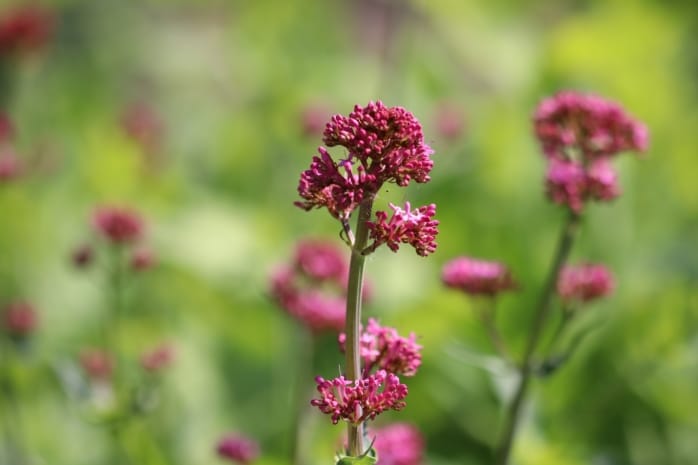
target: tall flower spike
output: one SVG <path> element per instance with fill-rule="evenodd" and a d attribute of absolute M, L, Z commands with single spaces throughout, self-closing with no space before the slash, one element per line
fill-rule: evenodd
<path fill-rule="evenodd" d="M 368 222 L 369 236 L 373 241 L 366 252 L 374 250 L 384 242 L 394 253 L 398 250 L 401 243 L 407 243 L 414 247 L 418 255 L 425 256 L 434 252 L 437 246 L 435 238 L 438 233 L 438 220 L 432 220 L 436 210 L 436 206 L 432 204 L 412 210 L 410 203 L 406 202 L 404 210 L 393 204 L 389 204 L 394 213 L 388 221 L 387 213 L 380 211 L 376 212 L 377 222 Z"/>
<path fill-rule="evenodd" d="M 563 300 L 569 302 L 577 301 L 580 302 L 588 302 L 605 296 L 611 293 L 614 287 L 614 283 L 612 275 L 608 269 L 603 265 L 599 264 L 584 264 L 575 266 L 569 265 L 563 268 L 558 278 L 557 285 L 557 289 L 558 293 Z"/>
<path fill-rule="evenodd" d="M 479 260 L 467 257 L 458 257 L 445 264 L 442 273 L 442 280 L 446 286 L 460 290 L 472 295 L 479 295 L 494 296 L 501 292 L 516 289 L 516 285 L 507 267 L 498 262 Z"/>
<path fill-rule="evenodd" d="M 333 424 L 337 424 L 342 419 L 354 425 L 359 425 L 368 420 L 372 420 L 379 414 L 387 410 L 401 410 L 406 404 L 403 399 L 407 396 L 408 390 L 407 386 L 401 383 L 397 376 L 384 370 L 380 370 L 374 374 L 352 382 L 341 376 L 332 380 L 326 380 L 320 376 L 316 377 L 317 389 L 320 394 L 321 398 L 311 400 L 311 405 L 318 407 L 322 412 L 331 415 Z"/>

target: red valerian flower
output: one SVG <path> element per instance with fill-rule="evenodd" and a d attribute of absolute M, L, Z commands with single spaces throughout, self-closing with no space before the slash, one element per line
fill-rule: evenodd
<path fill-rule="evenodd" d="M 143 369 L 148 372 L 153 373 L 161 372 L 165 368 L 171 365 L 174 360 L 175 354 L 173 347 L 168 344 L 161 344 L 156 347 L 145 352 L 141 355 L 140 362 Z"/>
<path fill-rule="evenodd" d="M 4 328 L 10 336 L 22 337 L 26 337 L 35 331 L 38 321 L 37 313 L 33 306 L 27 302 L 21 301 L 16 301 L 8 304 L 3 311 L 2 316 L 2 321 Z"/>
<path fill-rule="evenodd" d="M 100 349 L 85 349 L 80 354 L 80 364 L 87 375 L 90 379 L 98 381 L 105 381 L 111 378 L 113 371 L 113 362 L 111 354 L 104 350 Z"/>
<path fill-rule="evenodd" d="M 219 456 L 234 462 L 242 464 L 247 464 L 252 462 L 257 459 L 260 453 L 258 443 L 252 439 L 236 433 L 231 433 L 222 438 L 218 443 L 216 449 Z"/>
<path fill-rule="evenodd" d="M 153 267 L 156 261 L 155 255 L 152 250 L 148 247 L 142 246 L 138 246 L 134 251 L 133 249 L 130 259 L 130 266 L 132 270 L 137 271 L 143 271 L 149 269 Z"/>
<path fill-rule="evenodd" d="M 429 181 L 429 173 L 434 165 L 430 157 L 433 152 L 429 146 L 425 144 L 421 126 L 413 114 L 400 107 L 386 107 L 380 102 L 371 102 L 365 107 L 356 106 L 350 116 L 334 115 L 326 126 L 323 140 L 328 147 L 342 146 L 349 152 L 345 159 L 336 162 L 324 147 L 319 148 L 320 157 L 315 156 L 309 169 L 302 173 L 297 191 L 304 200 L 294 204 L 306 210 L 324 207 L 336 218 L 345 221 L 364 199 L 373 198 L 384 182 L 393 182 L 404 187 L 412 180 L 421 183 Z"/>
<path fill-rule="evenodd" d="M 552 159 L 549 164 L 546 179 L 546 191 L 548 196 L 555 204 L 566 205 L 573 211 L 578 213 L 582 211 L 586 194 L 587 184 L 587 180 L 584 169 L 580 163 L 572 161 L 563 161 L 556 159 Z"/>
<path fill-rule="evenodd" d="M 367 327 L 361 334 L 359 341 L 360 345 L 360 353 L 364 363 L 364 374 L 367 375 L 375 368 L 381 369 L 393 374 L 405 376 L 414 376 L 421 364 L 421 352 L 422 346 L 417 344 L 415 334 L 411 333 L 408 338 L 401 337 L 395 328 L 381 326 L 377 320 L 369 318 Z M 345 351 L 346 333 L 341 333 L 338 338 L 341 350 Z"/>
<path fill-rule="evenodd" d="M 535 131 L 545 154 L 550 158 L 569 159 L 571 149 L 580 151 L 585 163 L 598 158 L 610 157 L 624 151 L 646 151 L 648 144 L 648 132 L 645 126 L 627 114 L 623 108 L 618 104 L 595 95 L 564 91 L 543 100 L 536 110 L 534 118 Z"/>
<path fill-rule="evenodd" d="M 144 101 L 139 101 L 130 104 L 125 108 L 121 117 L 121 125 L 125 133 L 138 144 L 147 152 L 157 152 L 160 148 L 162 141 L 164 130 L 164 125 L 160 116 L 153 107 Z"/>
<path fill-rule="evenodd" d="M 51 37 L 54 25 L 54 18 L 51 12 L 35 6 L 24 6 L 0 12 L 0 54 L 32 52 L 42 48 L 47 44 Z"/>
<path fill-rule="evenodd" d="M 342 419 L 354 425 L 359 425 L 368 420 L 372 420 L 379 414 L 387 410 L 400 410 L 406 406 L 404 399 L 408 393 L 407 385 L 401 384 L 397 376 L 384 370 L 379 370 L 374 374 L 358 380 L 350 381 L 341 376 L 332 380 L 326 380 L 320 376 L 316 377 L 317 389 L 321 396 L 320 398 L 311 400 L 311 405 L 318 407 L 323 413 L 330 414 L 334 425 Z"/>
<path fill-rule="evenodd" d="M 605 296 L 611 293 L 614 287 L 614 281 L 611 273 L 604 265 L 598 264 L 582 264 L 577 266 L 569 265 L 565 266 L 560 272 L 557 283 L 557 289 L 558 293 L 563 300 L 569 302 L 577 301 L 580 302 L 588 302 Z"/>
<path fill-rule="evenodd" d="M 140 216 L 134 211 L 126 208 L 111 206 L 102 206 L 95 210 L 92 217 L 92 222 L 93 226 L 98 233 L 113 243 L 118 244 L 135 242 L 141 238 L 143 231 L 143 223 Z"/>
<path fill-rule="evenodd" d="M 437 245 L 434 239 L 438 233 L 438 220 L 432 220 L 436 210 L 436 206 L 432 204 L 412 210 L 410 203 L 406 202 L 404 210 L 396 205 L 390 204 L 393 214 L 389 220 L 387 214 L 381 211 L 376 212 L 376 222 L 368 222 L 369 236 L 374 242 L 368 247 L 367 251 L 375 250 L 380 245 L 385 243 L 394 252 L 398 250 L 400 243 L 407 243 L 414 247 L 418 255 L 425 256 L 435 251 Z"/>
<path fill-rule="evenodd" d="M 295 265 L 299 271 L 311 279 L 319 281 L 323 281 L 327 280 L 342 284 L 346 278 L 348 267 L 344 256 L 334 243 L 320 240 L 305 240 L 297 244 L 295 258 Z"/>
<path fill-rule="evenodd" d="M 450 261 L 444 265 L 442 273 L 442 279 L 445 285 L 452 288 L 460 290 L 472 295 L 479 295 L 494 296 L 501 292 L 516 289 L 516 285 L 508 268 L 499 262 L 479 260 L 467 257 L 459 257 Z"/>
<path fill-rule="evenodd" d="M 395 423 L 384 427 L 371 431 L 371 435 L 375 435 L 375 441 L 374 445 L 378 458 L 377 465 L 421 465 L 423 458 L 425 443 L 424 439 L 420 431 L 413 425 L 405 423 Z"/>

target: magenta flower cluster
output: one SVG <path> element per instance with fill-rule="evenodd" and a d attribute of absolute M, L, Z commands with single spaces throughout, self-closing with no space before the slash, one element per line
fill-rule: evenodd
<path fill-rule="evenodd" d="M 610 201 L 620 194 L 615 171 L 609 162 L 610 158 L 624 151 L 646 151 L 648 144 L 648 133 L 645 126 L 628 115 L 620 105 L 597 96 L 565 91 L 544 100 L 539 104 L 534 117 L 535 132 L 544 153 L 549 160 L 546 182 L 547 195 L 555 203 L 568 206 L 574 213 L 581 213 L 587 200 Z"/>
<path fill-rule="evenodd" d="M 433 219 L 437 207 L 432 204 L 412 210 L 410 203 L 406 202 L 404 210 L 396 205 L 390 204 L 393 214 L 389 220 L 386 213 L 380 210 L 376 214 L 377 222 L 368 222 L 369 238 L 373 240 L 372 244 L 367 249 L 372 250 L 385 243 L 393 251 L 397 251 L 401 243 L 409 244 L 414 247 L 418 255 L 425 256 L 435 251 L 437 245 L 434 239 L 438 233 L 438 221 Z"/>
<path fill-rule="evenodd" d="M 231 433 L 219 440 L 216 450 L 219 456 L 233 462 L 239 463 L 244 465 L 252 462 L 257 459 L 260 453 L 259 446 L 254 440 L 236 433 Z"/>
<path fill-rule="evenodd" d="M 326 380 L 320 376 L 316 377 L 317 389 L 320 394 L 320 398 L 311 400 L 311 405 L 318 407 L 322 412 L 331 415 L 332 423 L 336 424 L 341 420 L 345 420 L 352 424 L 357 426 L 368 420 L 372 420 L 379 414 L 387 410 L 401 410 L 406 405 L 404 399 L 408 393 L 407 385 L 401 383 L 397 376 L 384 370 L 379 370 L 375 374 L 353 381 L 345 379 L 343 375 L 331 380 Z"/>
<path fill-rule="evenodd" d="M 412 113 L 400 107 L 386 107 L 381 101 L 369 103 L 366 107 L 356 106 L 349 116 L 334 115 L 325 127 L 323 140 L 328 147 L 341 146 L 347 150 L 347 157 L 336 162 L 325 147 L 318 148 L 319 156 L 314 156 L 310 168 L 301 174 L 298 191 L 303 200 L 294 203 L 302 209 L 325 208 L 337 219 L 345 223 L 362 202 L 373 200 L 383 184 L 389 182 L 405 187 L 413 180 L 419 183 L 428 182 L 433 163 L 430 157 L 433 152 L 424 141 L 421 125 Z M 401 243 L 411 244 L 420 255 L 426 255 L 435 249 L 436 222 L 432 218 L 435 212 L 435 205 L 419 208 L 413 214 L 408 205 L 405 212 L 393 206 L 394 214 L 390 221 L 384 212 L 377 212 L 378 222 L 372 223 L 374 244 L 364 252 L 371 252 L 379 245 L 386 242 L 395 252 Z"/>
<path fill-rule="evenodd" d="M 557 292 L 562 299 L 567 302 L 588 302 L 605 296 L 611 293 L 614 287 L 614 282 L 613 277 L 609 270 L 603 265 L 599 264 L 582 264 L 577 266 L 569 265 L 563 268 L 559 275 L 557 283 Z"/>
<path fill-rule="evenodd" d="M 492 297 L 504 291 L 516 289 L 516 285 L 508 268 L 504 265 L 498 262 L 481 260 L 468 257 L 458 257 L 444 264 L 442 272 L 442 280 L 447 287 L 453 288 L 472 295 L 482 295 Z"/>
<path fill-rule="evenodd" d="M 271 296 L 280 307 L 315 332 L 328 330 L 339 331 L 344 327 L 345 317 L 345 298 L 348 273 L 348 265 L 342 253 L 333 243 L 317 240 L 307 240 L 298 244 L 292 264 L 279 267 L 271 277 Z"/>
<path fill-rule="evenodd" d="M 38 317 L 35 309 L 30 303 L 19 300 L 8 303 L 2 311 L 2 327 L 11 337 L 24 338 L 33 333 L 36 329 L 38 322 Z"/>
<path fill-rule="evenodd" d="M 360 336 L 360 354 L 363 360 L 363 372 L 366 377 L 374 368 L 386 371 L 397 375 L 414 376 L 421 364 L 421 352 L 422 346 L 417 344 L 415 334 L 411 333 L 408 338 L 400 336 L 395 328 L 381 326 L 377 320 L 369 318 L 367 327 Z M 341 333 L 338 338 L 341 350 L 345 351 L 346 333 Z"/>
<path fill-rule="evenodd" d="M 420 431 L 413 425 L 406 423 L 395 423 L 370 432 L 376 437 L 374 445 L 378 458 L 377 465 L 421 465 L 423 458 L 425 445 L 425 441 Z"/>

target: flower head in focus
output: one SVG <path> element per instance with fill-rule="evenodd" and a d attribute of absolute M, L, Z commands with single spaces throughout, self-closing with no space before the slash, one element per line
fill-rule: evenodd
<path fill-rule="evenodd" d="M 407 385 L 402 384 L 397 376 L 384 370 L 380 370 L 375 373 L 364 378 L 353 381 L 346 380 L 343 375 L 330 381 L 320 377 L 316 377 L 317 389 L 320 394 L 320 398 L 311 400 L 311 405 L 318 407 L 323 413 L 331 415 L 333 424 L 337 424 L 340 420 L 344 420 L 354 425 L 359 425 L 368 420 L 372 420 L 379 414 L 387 410 L 400 410 L 406 406 L 404 399 L 408 393 Z"/>
<path fill-rule="evenodd" d="M 516 289 L 516 284 L 513 279 L 509 270 L 506 266 L 498 262 L 480 260 L 467 257 L 459 257 L 450 261 L 444 265 L 442 273 L 442 280 L 447 287 L 457 289 L 472 295 L 483 295 L 493 297 L 501 292 Z"/>
<path fill-rule="evenodd" d="M 374 250 L 384 242 L 394 252 L 398 250 L 401 243 L 405 243 L 411 245 L 419 256 L 426 256 L 435 251 L 437 246 L 435 238 L 438 233 L 438 220 L 432 219 L 436 211 L 436 206 L 432 204 L 412 210 L 410 203 L 406 202 L 404 210 L 391 203 L 390 208 L 394 211 L 389 220 L 388 215 L 382 211 L 375 212 L 377 221 L 368 223 L 369 237 L 374 241 L 367 250 Z"/>
<path fill-rule="evenodd" d="M 614 287 L 614 281 L 611 273 L 604 265 L 598 264 L 582 264 L 580 265 L 567 265 L 560 272 L 557 283 L 557 289 L 558 293 L 563 300 L 567 302 L 580 302 L 585 303 L 605 296 L 611 293 Z"/>
<path fill-rule="evenodd" d="M 421 465 L 423 458 L 425 443 L 424 439 L 421 433 L 415 426 L 405 423 L 395 423 L 372 431 L 376 438 L 374 445 L 378 458 L 377 465 Z"/>
<path fill-rule="evenodd" d="M 217 454 L 221 457 L 236 463 L 244 464 L 248 464 L 257 459 L 260 453 L 258 444 L 254 440 L 236 433 L 231 433 L 220 439 L 216 447 Z"/>
<path fill-rule="evenodd" d="M 421 364 L 421 352 L 422 346 L 416 343 L 416 336 L 412 332 L 408 338 L 400 336 L 395 328 L 381 326 L 377 320 L 369 318 L 367 327 L 360 336 L 360 352 L 364 365 L 364 373 L 368 374 L 375 368 L 383 370 L 401 376 L 414 376 Z M 338 338 L 341 350 L 345 351 L 346 333 L 341 333 Z"/>
<path fill-rule="evenodd" d="M 336 162 L 324 147 L 319 148 L 319 156 L 315 156 L 309 169 L 302 173 L 297 191 L 304 200 L 295 204 L 306 210 L 324 207 L 336 218 L 345 221 L 364 199 L 372 199 L 384 183 L 393 182 L 403 187 L 409 185 L 411 180 L 421 183 L 429 181 L 429 173 L 434 165 L 430 157 L 433 152 L 429 146 L 425 144 L 421 126 L 413 114 L 400 107 L 387 107 L 379 101 L 370 103 L 365 107 L 356 106 L 350 116 L 334 115 L 326 125 L 323 140 L 328 147 L 341 146 L 347 150 L 347 157 Z"/>
<path fill-rule="evenodd" d="M 143 223 L 141 217 L 135 211 L 125 208 L 110 206 L 102 206 L 95 210 L 92 217 L 92 224 L 96 231 L 102 236 L 114 244 L 132 243 L 137 241 L 142 237 L 143 231 Z"/>

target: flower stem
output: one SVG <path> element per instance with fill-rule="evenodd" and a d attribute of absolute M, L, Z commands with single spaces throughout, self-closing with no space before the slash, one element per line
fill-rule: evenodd
<path fill-rule="evenodd" d="M 522 361 L 519 370 L 520 380 L 512 402 L 509 407 L 503 433 L 495 453 L 495 465 L 507 465 L 515 436 L 525 398 L 528 390 L 533 373 L 532 359 L 539 344 L 545 325 L 550 313 L 552 299 L 555 289 L 558 276 L 561 269 L 568 257 L 581 219 L 578 214 L 571 212 L 561 232 L 556 252 L 543 289 L 532 325 Z"/>
<path fill-rule="evenodd" d="M 496 325 L 496 299 L 489 296 L 478 311 L 481 320 L 486 330 L 491 343 L 493 347 L 501 358 L 508 363 L 513 363 L 508 349 Z"/>
<path fill-rule="evenodd" d="M 361 320 L 361 309 L 364 267 L 365 263 L 365 256 L 361 253 L 366 247 L 368 240 L 368 231 L 367 223 L 371 218 L 373 198 L 363 200 L 359 208 L 355 239 L 350 262 L 348 287 L 347 292 L 346 321 L 345 332 L 347 336 L 346 343 L 346 376 L 348 380 L 356 380 L 361 378 L 361 363 L 359 345 L 359 339 Z M 348 451 L 349 455 L 357 457 L 363 453 L 363 425 L 356 425 L 348 424 Z"/>

